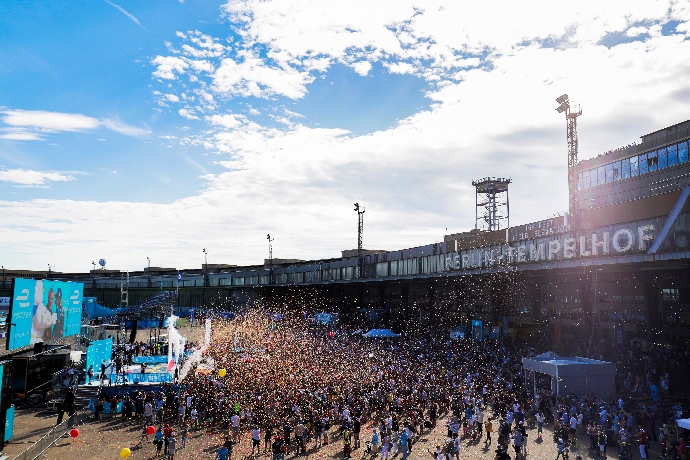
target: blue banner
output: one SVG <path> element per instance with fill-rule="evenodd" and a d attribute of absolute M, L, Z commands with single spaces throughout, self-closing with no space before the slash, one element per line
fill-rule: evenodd
<path fill-rule="evenodd" d="M 109 338 L 103 340 L 93 341 L 87 349 L 86 358 L 86 368 L 87 372 L 92 368 L 94 375 L 100 375 L 101 371 L 101 363 L 104 362 L 108 366 L 112 357 L 112 351 L 113 339 Z"/>
<path fill-rule="evenodd" d="M 7 349 L 10 350 L 41 342 L 50 343 L 59 343 L 64 337 L 80 334 L 82 313 L 83 291 L 83 283 L 42 280 L 24 279 L 16 278 L 14 282 L 14 286 L 10 316 L 10 332 L 8 336 Z"/>
<path fill-rule="evenodd" d="M 14 422 L 14 416 L 15 408 L 13 404 L 6 410 L 5 417 L 4 441 L 4 442 L 8 442 L 13 436 Z"/>
<path fill-rule="evenodd" d="M 482 341 L 483 337 L 483 325 L 481 320 L 472 320 L 471 324 L 472 332 L 472 336 L 474 340 L 477 340 Z"/>
<path fill-rule="evenodd" d="M 30 345 L 31 343 L 32 322 L 34 311 L 34 291 L 36 280 L 16 278 L 14 281 L 14 286 L 11 309 L 7 349 L 10 350 Z"/>

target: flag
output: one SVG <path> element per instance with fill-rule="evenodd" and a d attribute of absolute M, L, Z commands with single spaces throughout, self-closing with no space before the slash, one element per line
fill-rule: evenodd
<path fill-rule="evenodd" d="M 178 275 L 177 279 L 178 285 L 182 280 L 182 276 L 180 271 L 178 271 Z"/>
<path fill-rule="evenodd" d="M 175 365 L 175 362 L 172 360 L 170 360 L 168 364 L 167 372 L 171 372 Z"/>

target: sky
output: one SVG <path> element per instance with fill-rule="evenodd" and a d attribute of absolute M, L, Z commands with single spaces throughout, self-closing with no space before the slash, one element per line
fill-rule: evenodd
<path fill-rule="evenodd" d="M 565 118 L 556 112 L 556 98 L 565 93 L 583 108 L 578 127 L 581 160 L 638 141 L 641 135 L 690 119 L 690 0 L 582 1 L 570 4 L 550 1 L 268 0 L 184 0 L 49 2 L 11 0 L 0 3 L 0 266 L 11 269 L 88 271 L 93 260 L 105 259 L 110 270 L 138 270 L 146 266 L 200 268 L 207 250 L 209 263 L 260 264 L 268 255 L 267 233 L 273 236 L 273 257 L 317 260 L 336 257 L 357 245 L 357 217 L 352 203 L 364 204 L 364 247 L 393 250 L 443 241 L 443 236 L 475 227 L 475 195 L 470 181 L 488 176 L 510 177 L 511 226 L 532 222 L 567 211 L 567 151 Z"/>

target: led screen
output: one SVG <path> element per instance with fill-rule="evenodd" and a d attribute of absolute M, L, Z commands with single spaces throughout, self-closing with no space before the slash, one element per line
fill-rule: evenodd
<path fill-rule="evenodd" d="M 9 331 L 7 341 L 7 349 L 10 350 L 41 342 L 48 343 L 60 343 L 63 338 L 80 333 L 83 295 L 83 283 L 44 280 L 22 279 L 18 278 L 13 280 L 13 292 L 8 320 Z"/>

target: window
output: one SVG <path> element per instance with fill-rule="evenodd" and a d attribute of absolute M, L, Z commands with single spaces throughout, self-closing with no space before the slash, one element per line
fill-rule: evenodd
<path fill-rule="evenodd" d="M 664 324 L 669 325 L 675 325 L 678 321 L 678 317 L 677 313 L 666 312 L 662 312 L 662 320 Z"/>
<path fill-rule="evenodd" d="M 586 171 L 583 173 L 583 188 L 586 189 L 590 188 L 590 171 Z"/>
<path fill-rule="evenodd" d="M 606 183 L 610 183 L 613 182 L 613 164 L 608 164 L 605 166 L 606 182 Z"/>
<path fill-rule="evenodd" d="M 678 159 L 679 165 L 688 161 L 688 143 L 689 142 L 685 141 L 678 144 Z"/>
<path fill-rule="evenodd" d="M 667 148 L 667 163 L 668 167 L 672 167 L 678 163 L 677 152 L 677 145 L 672 145 Z"/>
<path fill-rule="evenodd" d="M 667 167 L 667 157 L 666 148 L 662 148 L 657 151 L 658 167 L 658 169 L 663 169 Z"/>
<path fill-rule="evenodd" d="M 602 167 L 597 168 L 597 176 L 598 178 L 597 185 L 604 185 L 605 183 L 605 173 L 604 166 L 600 166 Z"/>
<path fill-rule="evenodd" d="M 630 177 L 630 159 L 628 158 L 621 161 L 621 171 L 622 179 L 626 179 Z"/>
<path fill-rule="evenodd" d="M 622 162 L 620 161 L 616 161 L 618 162 L 613 163 L 613 181 L 617 181 L 621 180 L 621 166 Z"/>
<path fill-rule="evenodd" d="M 638 158 L 639 162 L 639 174 L 645 174 L 649 171 L 648 166 L 648 161 L 647 154 L 642 154 L 641 156 L 640 154 Z"/>
<path fill-rule="evenodd" d="M 583 175 L 582 173 L 578 173 L 578 190 L 582 190 L 584 188 L 583 183 Z"/>
<path fill-rule="evenodd" d="M 662 289 L 663 301 L 666 303 L 678 303 L 679 301 L 679 293 L 677 288 L 664 288 Z"/>
<path fill-rule="evenodd" d="M 638 167 L 638 157 L 636 156 L 631 158 L 630 159 L 630 175 L 631 177 L 635 177 L 637 176 L 639 172 Z"/>
<path fill-rule="evenodd" d="M 658 168 L 658 162 L 657 153 L 658 152 L 654 151 L 652 152 L 648 152 L 647 157 L 648 168 L 649 172 L 653 172 L 657 170 Z"/>
<path fill-rule="evenodd" d="M 596 168 L 589 171 L 590 173 L 590 187 L 593 187 L 597 186 L 597 170 Z"/>

